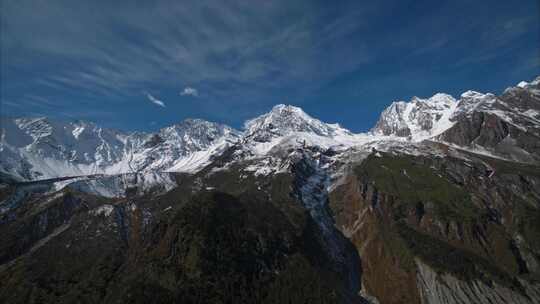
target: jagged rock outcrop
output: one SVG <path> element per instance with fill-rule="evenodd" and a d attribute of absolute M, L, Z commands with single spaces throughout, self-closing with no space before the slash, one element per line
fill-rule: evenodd
<path fill-rule="evenodd" d="M 484 94 L 470 91 L 463 94 L 451 119 L 455 123 L 435 139 L 447 142 L 471 149 L 486 149 L 507 158 L 527 162 L 537 162 L 540 158 L 540 112 L 540 94 L 538 94 L 539 82 L 535 81 L 530 84 L 507 89 L 504 94 L 499 97 L 489 94 Z"/>
<path fill-rule="evenodd" d="M 540 78 L 530 82 L 522 82 L 518 86 L 507 88 L 500 97 L 490 93 L 485 94 L 473 91 L 466 91 L 457 101 L 447 94 L 437 94 L 428 99 L 413 98 L 409 103 L 401 101 L 392 103 L 388 108 L 384 110 L 375 126 L 370 132 L 374 134 L 407 139 L 414 142 L 423 140 L 440 141 L 460 146 L 469 149 L 492 154 L 522 162 L 538 162 L 540 158 L 539 150 L 540 136 Z"/>
<path fill-rule="evenodd" d="M 445 94 L 439 93 L 427 99 L 423 99 L 415 97 L 409 102 L 400 101 L 394 102 L 386 109 L 381 114 L 380 118 L 371 132 L 375 134 L 381 134 L 387 136 L 410 137 L 414 140 L 418 140 L 434 136 L 438 134 L 450 125 L 449 118 L 455 109 L 456 101 L 452 96 Z"/>

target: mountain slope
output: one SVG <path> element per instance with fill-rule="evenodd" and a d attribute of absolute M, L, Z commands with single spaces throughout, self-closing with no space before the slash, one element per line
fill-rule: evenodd
<path fill-rule="evenodd" d="M 471 149 L 490 151 L 505 158 L 528 162 L 540 162 L 540 99 L 539 88 L 540 79 L 529 84 L 510 88 L 498 97 L 491 94 L 484 94 L 470 91 L 463 94 L 451 119 L 455 124 L 435 139 Z"/>
<path fill-rule="evenodd" d="M 125 134 L 80 122 L 64 125 L 41 119 L 10 120 L 2 125 L 2 171 L 0 183 L 0 301 L 7 303 L 144 303 L 148 302 L 259 303 L 502 303 L 537 304 L 540 300 L 540 187 L 538 122 L 539 79 L 507 89 L 501 96 L 468 91 L 457 100 L 441 93 L 427 99 L 414 98 L 410 103 L 396 102 L 389 107 L 371 132 L 357 135 L 334 124 L 325 124 L 293 106 L 278 105 L 269 112 L 247 122 L 244 132 L 198 120 L 188 120 L 153 134 Z M 107 173 L 74 177 L 57 177 L 63 173 L 49 159 L 81 173 Z M 57 170 L 37 176 L 44 163 Z M 79 170 L 92 163 L 97 171 Z M 88 151 L 88 161 L 80 154 Z M 57 178 L 36 180 L 45 176 Z"/>
<path fill-rule="evenodd" d="M 371 133 L 388 136 L 392 135 L 402 137 L 410 137 L 410 139 L 416 141 L 436 136 L 448 128 L 453 124 L 450 119 L 456 108 L 456 100 L 450 95 L 439 93 L 427 99 L 423 99 L 415 97 L 409 102 L 398 101 L 393 103 L 386 109 L 382 113 L 376 125 L 371 131 Z"/>
<path fill-rule="evenodd" d="M 145 171 L 192 171 L 206 164 L 212 155 L 218 153 L 237 140 L 240 133 L 227 126 L 196 119 L 186 120 L 179 124 L 165 128 L 154 134 L 138 133 L 126 133 L 99 127 L 94 124 L 80 121 L 67 123 L 52 121 L 45 118 L 19 119 L 2 118 L 1 124 L 2 128 L 0 147 L 0 170 L 22 180 L 31 180 L 52 178 L 66 176 L 75 176 L 97 174 L 114 174 Z"/>
<path fill-rule="evenodd" d="M 327 124 L 308 115 L 298 107 L 282 105 L 277 105 L 269 112 L 246 122 L 244 132 L 239 132 L 227 126 L 196 119 L 188 119 L 179 124 L 164 128 L 156 133 L 126 133 L 99 127 L 94 124 L 80 121 L 68 123 L 55 122 L 44 118 L 22 118 L 16 119 L 2 118 L 2 134 L 0 144 L 0 170 L 23 180 L 29 180 L 103 173 L 112 174 L 146 171 L 192 171 L 199 170 L 237 141 L 241 141 L 244 153 L 264 155 L 276 147 L 307 145 L 339 149 L 367 149 L 378 146 L 398 145 L 404 142 L 414 143 L 428 140 L 449 143 L 463 148 L 519 161 L 536 162 L 540 160 L 540 108 L 539 79 L 507 89 L 501 96 L 470 91 L 462 94 L 458 101 L 449 95 L 440 93 L 426 99 L 415 97 L 409 102 L 394 102 L 383 112 L 374 128 L 369 133 L 355 134 L 335 124 Z"/>
<path fill-rule="evenodd" d="M 451 96 L 443 94 L 437 94 L 428 99 L 413 98 L 410 102 L 396 102 L 391 104 L 382 114 L 376 125 L 370 132 L 371 134 L 396 138 L 414 142 L 429 140 L 449 143 L 470 150 L 524 162 L 540 162 L 540 151 L 539 147 L 540 137 L 540 78 L 530 82 L 522 82 L 517 86 L 506 89 L 500 97 L 489 93 L 485 94 L 473 91 L 468 91 L 462 94 L 459 100 L 455 100 Z"/>

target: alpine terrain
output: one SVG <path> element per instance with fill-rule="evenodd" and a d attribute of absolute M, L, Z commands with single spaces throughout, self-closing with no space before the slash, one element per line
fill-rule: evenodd
<path fill-rule="evenodd" d="M 87 121 L 62 122 L 43 117 L 1 117 L 0 164 L 0 303 L 464 303 L 540 303 L 540 77 L 507 89 L 500 95 L 467 91 L 458 98 L 443 94 L 392 103 L 369 132 L 356 134 L 336 124 L 324 123 L 294 106 L 276 105 L 271 111 L 246 122 L 242 130 L 198 119 L 188 119 L 154 133 L 126 132 L 104 128 Z"/>

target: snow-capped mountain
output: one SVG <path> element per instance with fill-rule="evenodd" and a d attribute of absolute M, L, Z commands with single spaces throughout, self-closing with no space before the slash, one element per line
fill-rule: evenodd
<path fill-rule="evenodd" d="M 240 136 L 239 132 L 225 125 L 210 122 L 199 119 L 187 119 L 182 122 L 162 129 L 158 133 L 152 134 L 146 134 L 141 137 L 139 133 L 129 137 L 126 144 L 130 147 L 125 154 L 129 154 L 127 158 L 130 170 L 136 172 L 144 170 L 163 171 L 192 171 L 199 168 L 208 162 L 213 155 L 217 154 L 236 142 Z"/>
<path fill-rule="evenodd" d="M 490 93 L 485 94 L 473 91 L 468 91 L 462 94 L 454 112 L 450 118 L 452 125 L 432 140 L 445 142 L 482 153 L 488 153 L 509 159 L 526 162 L 535 162 L 540 160 L 540 114 L 539 78 L 530 83 L 521 82 L 518 86 L 508 88 L 500 97 Z"/>
<path fill-rule="evenodd" d="M 414 98 L 409 102 L 395 102 L 383 111 L 376 125 L 370 132 L 374 136 L 392 137 L 414 142 L 419 142 L 425 140 L 440 141 L 478 152 L 487 153 L 511 159 L 522 161 L 538 161 L 540 157 L 540 150 L 536 144 L 540 139 L 540 92 L 539 88 L 540 78 L 530 82 L 521 82 L 517 86 L 506 89 L 501 96 L 473 91 L 464 92 L 458 100 L 446 94 L 439 93 L 428 99 Z"/>
<path fill-rule="evenodd" d="M 61 123 L 43 119 L 3 119 L 0 146 L 0 244 L 0 274 L 7 284 L 0 285 L 0 302 L 15 302 L 36 295 L 49 304 L 78 297 L 109 303 L 162 300 L 168 302 L 181 301 L 195 290 L 205 290 L 191 302 L 233 301 L 248 302 L 259 299 L 271 302 L 294 302 L 307 293 L 310 297 L 300 302 L 313 302 L 310 291 L 315 290 L 323 303 L 539 303 L 540 295 L 540 246 L 538 242 L 540 215 L 540 102 L 539 79 L 506 89 L 501 96 L 467 91 L 457 100 L 445 94 L 390 105 L 372 131 L 357 135 L 335 124 L 324 123 L 294 106 L 277 105 L 269 112 L 247 122 L 243 133 L 219 124 L 190 119 L 153 133 L 124 133 L 83 122 Z M 67 266 L 81 271 L 66 272 Z M 238 286 L 248 294 L 237 294 Z M 88 295 L 90 285 L 96 292 Z M 173 173 L 188 170 L 190 174 Z M 263 290 L 260 295 L 248 293 Z"/>
<path fill-rule="evenodd" d="M 539 80 L 526 85 L 522 81 L 519 86 L 508 88 L 500 97 L 490 93 L 481 93 L 474 91 L 468 91 L 462 94 L 455 111 L 452 115 L 451 120 L 456 121 L 464 117 L 470 117 L 476 112 L 481 112 L 488 113 L 499 116 L 502 119 L 518 128 L 524 129 L 529 128 L 537 129 L 540 119 L 540 106 L 537 101 L 540 97 Z"/>
<path fill-rule="evenodd" d="M 417 141 L 437 135 L 452 125 L 450 119 L 456 107 L 456 100 L 448 94 L 439 93 L 427 99 L 422 99 L 415 96 L 410 102 L 398 101 L 393 103 L 386 109 L 382 113 L 376 125 L 371 132 L 376 135 L 383 135 L 388 136 L 392 135 L 400 137 L 409 137 L 413 140 Z"/>
<path fill-rule="evenodd" d="M 56 177 L 101 174 L 114 174 L 147 171 L 188 171 L 195 170 L 209 161 L 212 155 L 220 152 L 238 139 L 240 133 L 227 126 L 198 119 L 189 119 L 175 125 L 162 129 L 156 133 L 127 133 L 99 127 L 92 123 L 79 121 L 66 123 L 54 121 L 44 118 L 2 118 L 1 125 L 0 158 L 0 170 L 23 180 L 43 179 Z"/>
<path fill-rule="evenodd" d="M 273 107 L 271 111 L 251 120 L 248 120 L 245 124 L 245 130 L 241 139 L 242 147 L 239 147 L 249 154 L 263 156 L 277 149 L 286 149 L 290 147 L 309 146 L 317 146 L 322 148 L 337 147 L 348 147 L 364 143 L 366 138 L 366 134 L 355 134 L 337 124 L 329 124 L 312 117 L 306 113 L 300 108 L 295 106 L 279 104 Z"/>
<path fill-rule="evenodd" d="M 258 142 L 267 142 L 274 138 L 288 135 L 292 133 L 299 132 L 311 133 L 319 136 L 332 137 L 347 135 L 352 135 L 352 133 L 336 124 L 328 124 L 314 118 L 305 113 L 301 108 L 289 105 L 280 104 L 273 107 L 271 111 L 245 123 L 245 129 L 244 138 Z"/>
<path fill-rule="evenodd" d="M 452 127 L 458 120 L 471 117 L 476 112 L 482 112 L 496 115 L 507 122 L 519 128 L 535 128 L 540 121 L 539 106 L 537 101 L 540 94 L 539 85 L 540 79 L 538 78 L 530 83 L 523 81 L 516 86 L 506 89 L 503 95 L 499 96 L 489 93 L 482 93 L 474 91 L 468 91 L 463 93 L 458 101 L 448 94 L 439 93 L 427 99 L 415 97 L 409 102 L 400 101 L 394 102 L 383 111 L 375 127 L 371 130 L 372 134 L 388 136 L 407 137 L 414 141 L 424 140 L 438 135 Z"/>
<path fill-rule="evenodd" d="M 275 106 L 269 112 L 245 122 L 245 130 L 241 132 L 227 126 L 198 119 L 188 119 L 178 124 L 164 128 L 156 133 L 128 133 L 102 128 L 92 123 L 79 121 L 67 123 L 58 122 L 43 118 L 2 118 L 0 149 L 0 170 L 23 180 L 43 179 L 64 176 L 73 176 L 97 174 L 114 174 L 147 171 L 181 171 L 194 172 L 202 168 L 232 145 L 236 145 L 237 154 L 260 157 L 277 150 L 309 146 L 343 151 L 352 148 L 390 147 L 427 140 L 442 142 L 468 149 L 521 161 L 538 161 L 540 157 L 539 139 L 540 135 L 540 77 L 531 82 L 522 82 L 516 86 L 509 88 L 500 96 L 469 91 L 463 93 L 458 101 L 449 95 L 440 93 L 426 99 L 415 97 L 409 102 L 399 101 L 393 103 L 383 111 L 375 127 L 368 133 L 355 134 L 337 124 L 328 124 L 310 116 L 298 107 L 280 104 Z"/>
<path fill-rule="evenodd" d="M 106 169 L 121 161 L 124 157 L 123 149 L 126 135 L 114 130 L 101 128 L 92 123 L 78 121 L 67 123 L 53 121 L 46 118 L 22 118 L 16 119 L 2 118 L 1 127 L 0 156 L 2 160 L 1 165 L 2 170 L 24 179 L 35 179 L 60 176 L 105 173 Z"/>

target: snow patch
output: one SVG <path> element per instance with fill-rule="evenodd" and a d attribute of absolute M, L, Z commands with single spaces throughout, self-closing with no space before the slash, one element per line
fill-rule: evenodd
<path fill-rule="evenodd" d="M 99 216 L 102 215 L 108 217 L 111 215 L 114 210 L 114 207 L 111 205 L 103 205 L 99 207 L 90 211 L 91 214 L 95 216 Z"/>
<path fill-rule="evenodd" d="M 522 81 L 516 85 L 518 86 L 516 87 L 525 88 L 529 85 L 529 83 L 525 81 Z"/>
<path fill-rule="evenodd" d="M 79 126 L 74 129 L 73 129 L 72 133 L 76 140 L 77 139 L 78 139 L 80 135 L 85 129 L 85 127 L 83 126 Z"/>

